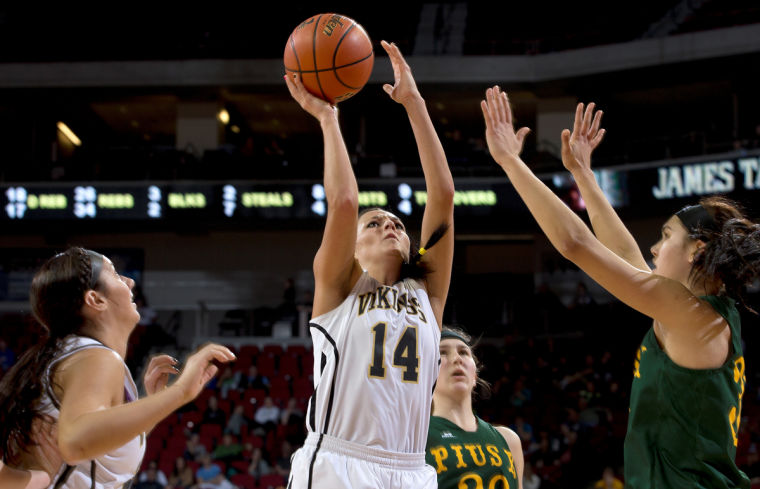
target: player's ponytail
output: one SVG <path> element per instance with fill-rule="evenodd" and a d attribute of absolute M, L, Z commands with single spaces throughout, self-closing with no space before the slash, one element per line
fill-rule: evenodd
<path fill-rule="evenodd" d="M 428 251 L 445 235 L 449 228 L 449 224 L 445 223 L 438 226 L 433 232 L 425 244 L 419 249 L 413 246 L 411 247 L 409 261 L 402 264 L 400 279 L 406 278 L 419 279 L 423 278 L 432 271 L 429 267 L 428 263 L 422 260 L 424 255 Z"/>

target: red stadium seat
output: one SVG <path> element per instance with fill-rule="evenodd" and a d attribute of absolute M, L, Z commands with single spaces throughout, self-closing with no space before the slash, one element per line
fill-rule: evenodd
<path fill-rule="evenodd" d="M 296 378 L 300 377 L 300 371 L 298 358 L 295 355 L 287 354 L 281 357 L 278 370 L 280 375 L 292 378 Z"/>
<path fill-rule="evenodd" d="M 202 414 L 198 411 L 191 411 L 182 413 L 181 422 L 183 427 L 192 431 L 197 430 L 199 424 L 202 419 Z"/>
<path fill-rule="evenodd" d="M 269 474 L 261 476 L 259 483 L 259 487 L 262 489 L 274 489 L 280 486 L 284 486 L 286 481 L 283 477 L 277 474 Z"/>
<path fill-rule="evenodd" d="M 264 445 L 264 441 L 262 437 L 254 435 L 251 435 L 244 439 L 245 443 L 249 443 L 251 444 L 253 448 L 262 448 Z"/>
<path fill-rule="evenodd" d="M 238 487 L 244 489 L 257 489 L 255 477 L 249 474 L 245 473 L 234 474 L 230 479 L 230 483 L 231 482 Z"/>
<path fill-rule="evenodd" d="M 241 474 L 245 474 L 248 470 L 249 462 L 245 460 L 235 460 L 228 463 L 230 468 L 234 469 L 237 473 Z"/>
<path fill-rule="evenodd" d="M 308 351 L 306 346 L 302 345 L 289 345 L 286 349 L 287 354 L 292 355 L 298 357 L 304 356 L 307 352 Z"/>
<path fill-rule="evenodd" d="M 226 415 L 227 418 L 229 418 L 231 411 L 232 406 L 230 400 L 220 399 L 218 401 L 218 405 L 219 409 L 223 411 Z"/>
<path fill-rule="evenodd" d="M 307 399 L 312 395 L 313 391 L 313 383 L 310 379 L 306 378 L 301 378 L 293 380 L 293 397 L 294 397 L 300 400 Z"/>
<path fill-rule="evenodd" d="M 307 355 L 301 357 L 302 377 L 309 377 L 313 375 L 313 368 L 314 358 L 310 351 Z"/>
<path fill-rule="evenodd" d="M 161 456 L 158 462 L 158 467 L 168 478 L 171 474 L 173 470 L 175 465 L 176 457 L 168 455 L 164 453 Z"/>
<path fill-rule="evenodd" d="M 243 357 L 247 357 L 251 359 L 257 357 L 259 353 L 259 349 L 257 345 L 242 345 L 239 350 L 238 360 Z"/>
<path fill-rule="evenodd" d="M 202 424 L 199 433 L 202 441 L 205 438 L 211 438 L 215 440 L 215 444 L 219 442 L 222 437 L 222 426 L 215 424 Z M 210 449 L 214 450 L 213 449 L 215 445 Z"/>
<path fill-rule="evenodd" d="M 281 345 L 269 344 L 271 345 L 265 345 L 262 350 L 262 353 L 267 354 L 272 354 L 275 356 L 280 356 L 284 353 L 283 349 Z"/>
<path fill-rule="evenodd" d="M 274 377 L 276 373 L 275 362 L 275 355 L 271 354 L 263 354 L 258 357 L 256 363 L 257 369 L 258 367 L 259 374 L 269 378 Z"/>
<path fill-rule="evenodd" d="M 239 403 L 240 403 L 243 398 L 243 393 L 237 389 L 233 389 L 228 392 L 227 400 L 232 404 L 235 405 Z"/>

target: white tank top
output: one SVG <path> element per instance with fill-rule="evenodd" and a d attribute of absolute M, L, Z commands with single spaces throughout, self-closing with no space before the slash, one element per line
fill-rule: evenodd
<path fill-rule="evenodd" d="M 93 460 L 83 461 L 74 466 L 63 465 L 53 479 L 49 488 L 66 489 L 120 489 L 136 475 L 142 462 L 145 449 L 145 434 L 141 434 L 123 446 Z M 43 381 L 43 394 L 40 401 L 42 411 L 58 421 L 60 402 L 50 386 L 51 372 L 57 364 L 74 354 L 86 349 L 95 348 L 111 349 L 94 339 L 78 336 L 67 336 L 60 352 L 48 366 Z M 124 383 L 125 403 L 137 400 L 137 389 L 127 366 L 124 363 Z"/>
<path fill-rule="evenodd" d="M 405 279 L 387 287 L 369 276 L 365 270 L 346 299 L 335 309 L 311 320 L 310 331 L 314 346 L 314 378 L 315 392 L 310 400 L 307 415 L 307 428 L 310 432 L 326 434 L 340 439 L 383 450 L 407 453 L 424 453 L 426 444 L 433 389 L 438 375 L 440 359 L 439 349 L 440 333 L 425 287 L 414 279 Z"/>

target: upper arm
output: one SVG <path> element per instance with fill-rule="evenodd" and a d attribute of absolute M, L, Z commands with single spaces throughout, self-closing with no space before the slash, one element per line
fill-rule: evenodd
<path fill-rule="evenodd" d="M 510 429 L 503 426 L 497 426 L 496 429 L 503 437 L 507 443 L 512 454 L 516 472 L 516 478 L 518 481 L 518 487 L 522 489 L 523 484 L 522 479 L 523 479 L 524 459 L 521 441 L 518 435 Z"/>
<path fill-rule="evenodd" d="M 60 388 L 59 398 L 61 402 L 60 413 L 58 421 L 58 444 L 64 454 L 66 444 L 79 436 L 77 419 L 89 413 L 106 409 L 123 403 L 125 366 L 115 352 L 102 348 L 91 348 L 74 355 L 65 361 L 56 369 L 55 380 Z"/>
<path fill-rule="evenodd" d="M 716 328 L 715 322 L 717 314 L 712 307 L 702 301 L 680 282 L 657 274 L 649 270 L 638 269 L 608 249 L 589 233 L 573 244 L 572 249 L 564 250 L 563 254 L 577 265 L 593 279 L 617 298 L 631 307 L 659 322 L 669 332 L 683 338 L 702 339 L 712 336 L 711 332 Z"/>
<path fill-rule="evenodd" d="M 425 278 L 428 293 L 433 311 L 440 329 L 444 310 L 449 289 L 452 270 L 454 247 L 454 217 L 453 188 L 451 193 L 447 193 L 434 199 L 429 198 L 426 204 L 422 225 L 421 240 L 421 246 L 425 244 L 436 229 L 441 225 L 448 225 L 447 231 L 435 245 L 430 248 L 421 259 L 423 263 L 427 264 L 430 271 Z"/>
<path fill-rule="evenodd" d="M 342 201 L 337 201 L 328 206 L 327 217 L 321 245 L 315 256 L 313 267 L 315 279 L 315 288 L 313 306 L 313 315 L 318 316 L 333 309 L 343 301 L 348 294 L 361 271 L 355 256 L 356 233 L 358 218 L 358 204 L 349 198 Z"/>

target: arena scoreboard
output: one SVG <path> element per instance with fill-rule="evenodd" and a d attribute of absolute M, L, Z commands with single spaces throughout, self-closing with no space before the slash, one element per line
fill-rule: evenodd
<path fill-rule="evenodd" d="M 251 219 L 286 220 L 319 219 L 325 217 L 327 208 L 324 188 L 321 183 L 310 182 L 290 183 L 224 183 L 123 182 L 115 183 L 38 184 L 34 183 L 2 185 L 3 220 L 106 220 L 142 220 L 203 219 L 222 220 Z M 421 216 L 427 199 L 424 180 L 363 183 L 359 196 L 360 207 L 385 207 L 407 216 Z M 507 182 L 464 183 L 457 191 L 455 198 L 457 207 L 469 209 L 466 214 L 491 214 L 494 209 L 516 202 L 514 194 L 509 200 L 500 197 L 513 191 Z"/>
<path fill-rule="evenodd" d="M 265 222 L 297 225 L 306 221 L 318 222 L 325 217 L 327 209 L 324 186 L 319 182 L 300 181 L 166 182 L 22 183 L 0 184 L 3 229 L 13 229 L 12 222 L 33 221 L 116 221 L 120 220 L 166 222 Z M 696 202 L 700 196 L 717 193 L 727 195 L 749 205 L 751 215 L 760 211 L 752 208 L 760 195 L 760 154 L 708 160 L 670 162 L 640 166 L 608 167 L 595 170 L 597 180 L 613 206 L 624 216 L 640 217 L 669 215 L 683 205 Z M 505 177 L 455 179 L 455 218 L 466 218 L 462 223 L 493 221 L 496 226 L 500 219 L 529 220 L 530 216 L 516 191 Z M 422 217 L 427 200 L 424 179 L 380 179 L 359 181 L 359 207 L 382 207 L 414 220 Z M 581 212 L 586 207 L 569 172 L 559 172 L 539 177 L 574 210 Z"/>

